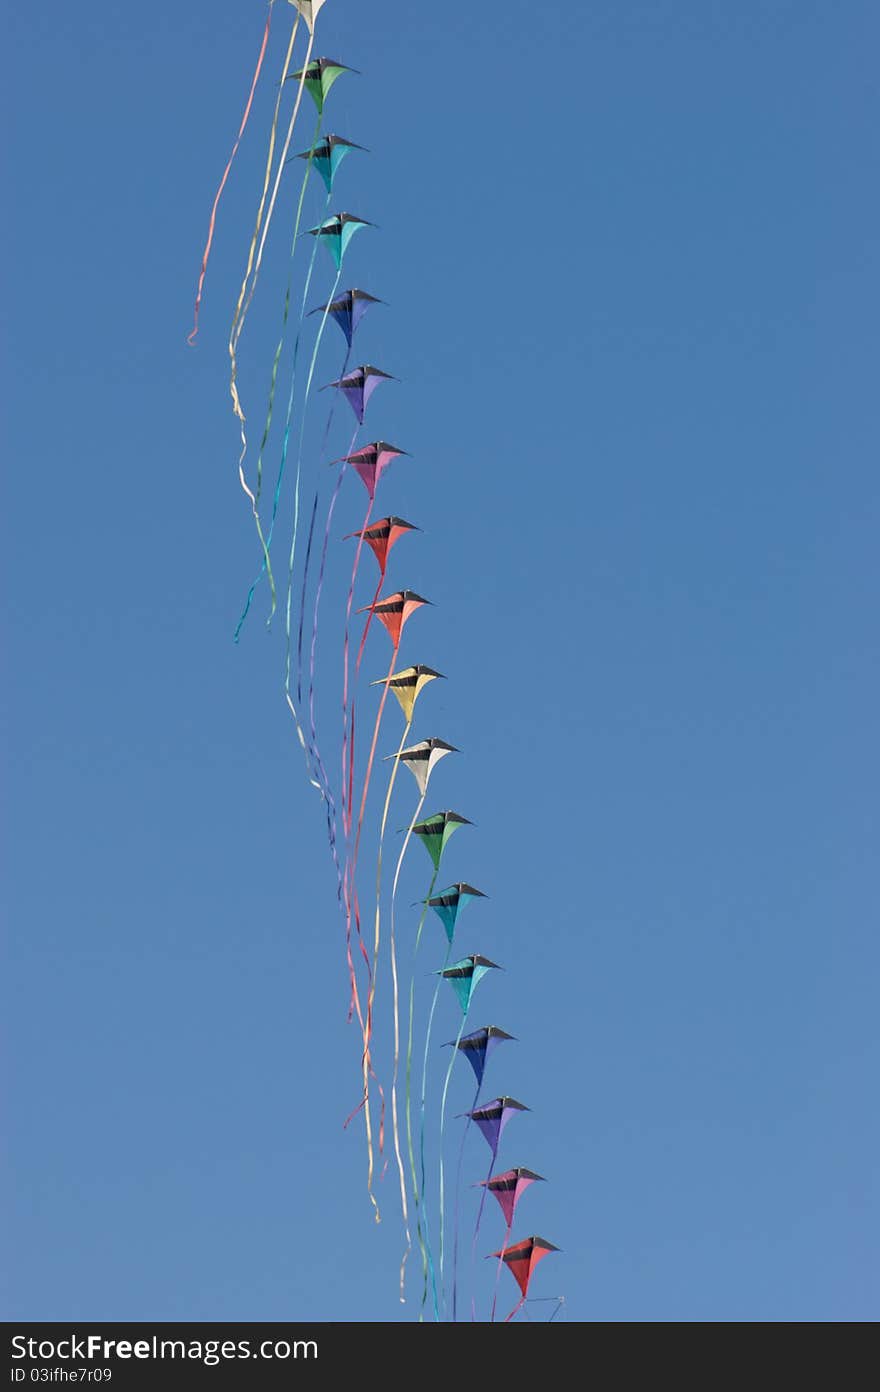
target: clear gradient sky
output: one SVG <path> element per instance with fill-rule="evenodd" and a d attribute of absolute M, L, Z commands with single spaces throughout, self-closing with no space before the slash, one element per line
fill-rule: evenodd
<path fill-rule="evenodd" d="M 529 1103 L 504 1156 L 549 1177 L 524 1197 L 519 1235 L 537 1231 L 565 1249 L 540 1267 L 534 1294 L 564 1294 L 570 1320 L 866 1320 L 878 1317 L 877 1076 L 878 328 L 877 7 L 868 0 L 617 0 L 436 6 L 327 0 L 318 47 L 362 71 L 334 88 L 328 125 L 371 149 L 342 166 L 339 203 L 380 225 L 351 245 L 350 278 L 389 302 L 363 323 L 362 355 L 399 377 L 370 407 L 376 432 L 413 452 L 389 477 L 383 503 L 425 529 L 396 552 L 394 581 L 431 597 L 406 653 L 445 672 L 417 734 L 441 734 L 463 750 L 438 771 L 437 798 L 475 821 L 452 842 L 446 866 L 492 896 L 469 910 L 462 944 L 507 968 L 480 987 L 478 1013 L 519 1037 L 493 1060 L 492 1085 Z M 243 107 L 265 10 L 256 0 L 71 5 L 14 6 L 6 17 L 4 278 L 5 632 L 4 908 L 5 1319 L 400 1320 L 416 1313 L 396 1300 L 400 1239 L 391 1169 L 380 1187 L 385 1221 L 373 1224 L 360 1133 L 341 1124 L 357 1097 L 358 1040 L 348 1024 L 343 938 L 320 807 L 306 780 L 281 693 L 282 635 L 253 622 L 236 648 L 230 636 L 256 560 L 226 389 L 226 336 L 253 220 L 287 7 L 279 2 L 265 81 L 222 205 L 197 348 L 185 345 L 208 210 Z M 242 348 L 243 378 L 257 423 L 277 327 L 295 185 L 289 184 Z M 338 618 L 362 497 L 346 491 L 331 545 L 327 632 Z M 400 890 L 407 932 L 429 862 L 414 847 Z M 388 645 L 376 634 L 364 675 L 384 672 Z M 400 787 L 391 826 L 407 823 L 413 789 Z M 319 380 L 336 375 L 339 340 L 329 341 Z M 464 1077 L 455 1077 L 450 1116 L 469 1101 Z M 484 1218 L 487 1251 L 502 1236 L 495 1212 Z M 438 1046 L 458 1024 L 445 997 Z"/>

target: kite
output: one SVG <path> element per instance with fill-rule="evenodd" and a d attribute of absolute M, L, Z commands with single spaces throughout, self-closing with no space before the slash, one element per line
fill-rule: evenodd
<path fill-rule="evenodd" d="M 237 643 L 265 576 L 267 629 L 282 608 L 285 650 L 279 679 L 310 784 L 320 796 L 336 882 L 348 983 L 348 1019 L 358 1026 L 357 1102 L 344 1124 L 363 1115 L 369 1203 L 380 1220 L 379 1185 L 394 1157 L 405 1247 L 400 1266 L 400 1299 L 406 1300 L 406 1259 L 417 1239 L 422 1265 L 420 1319 L 430 1297 L 434 1320 L 458 1319 L 459 1196 L 471 1127 L 480 1133 L 490 1152 L 489 1172 L 466 1190 L 480 1189 L 471 1253 L 471 1284 L 477 1285 L 474 1258 L 486 1194 L 494 1195 L 505 1223 L 489 1317 L 494 1323 L 500 1267 L 508 1265 L 522 1294 L 510 1322 L 526 1302 L 533 1270 L 555 1246 L 536 1236 L 510 1244 L 521 1196 L 543 1176 L 521 1166 L 495 1174 L 510 1119 L 529 1108 L 506 1093 L 480 1101 L 489 1060 L 513 1035 L 496 1025 L 468 1027 L 475 992 L 499 965 L 481 951 L 462 955 L 458 943 L 462 913 L 488 895 L 447 865 L 467 843 L 451 840 L 470 819 L 446 805 L 430 810 L 436 770 L 458 746 L 417 726 L 443 672 L 413 657 L 428 655 L 433 606 L 401 568 L 422 529 L 393 510 L 407 451 L 383 438 L 381 417 L 395 398 L 377 388 L 399 379 L 370 361 L 360 342 L 377 321 L 367 312 L 386 303 L 348 271 L 375 243 L 356 234 L 377 224 L 344 208 L 343 188 L 367 147 L 324 125 L 338 80 L 358 70 L 315 51 L 315 33 L 326 0 L 288 0 L 294 13 L 283 39 L 264 153 L 257 151 L 260 192 L 228 332 L 229 390 L 237 435 L 237 472 L 257 532 L 253 576 L 233 637 Z M 268 343 L 264 424 L 251 449 L 243 397 L 250 392 L 249 360 L 265 316 L 254 314 L 245 358 L 242 346 L 252 304 L 276 262 L 266 252 L 272 229 L 283 239 L 276 329 Z M 272 46 L 276 0 L 269 0 L 256 61 L 236 135 L 214 194 L 198 269 L 190 344 L 199 336 L 204 293 L 220 205 L 251 122 L 257 88 Z M 446 1115 L 455 1061 L 466 1058 L 475 1088 L 459 1143 L 455 1187 L 455 1241 L 450 1284 L 446 1269 Z M 398 905 L 408 849 L 414 840 L 424 848 L 431 866 L 416 856 L 424 875 L 409 915 Z M 435 1017 L 453 1008 L 458 1018 L 444 1070 L 432 1047 Z M 343 574 L 333 568 L 341 540 L 357 543 Z M 314 129 L 293 141 L 302 109 L 314 108 Z M 384 848 L 394 826 L 401 836 L 392 873 Z M 370 682 L 360 674 L 373 631 L 369 660 L 382 648 Z M 363 862 L 375 853 L 374 883 L 365 895 Z M 366 548 L 377 570 L 362 578 L 359 564 Z M 285 532 L 286 578 L 277 558 L 279 532 Z M 384 790 L 373 792 L 373 774 L 387 768 Z M 409 804 L 399 823 L 391 812 L 404 797 Z M 363 736 L 361 706 L 369 702 L 371 714 Z M 386 1159 L 386 1096 L 390 1104 L 390 1138 Z M 413 1058 L 421 1055 L 421 1078 L 413 1079 Z M 416 632 L 424 652 L 410 650 Z M 387 726 L 402 719 L 393 740 Z"/>
<path fill-rule="evenodd" d="M 308 148 L 294 157 L 312 164 L 316 168 L 322 179 L 329 195 L 332 191 L 335 175 L 343 159 L 352 150 L 366 150 L 364 147 L 336 134 L 329 134 Z"/>
<path fill-rule="evenodd" d="M 517 1204 L 523 1193 L 532 1183 L 543 1180 L 543 1176 L 523 1167 L 517 1167 L 480 1182 L 489 1192 L 493 1193 L 500 1205 L 508 1230 L 512 1227 Z"/>
<path fill-rule="evenodd" d="M 513 1036 L 496 1026 L 488 1026 L 461 1037 L 456 1046 L 467 1059 L 474 1071 L 478 1085 L 482 1084 L 485 1068 L 489 1057 L 499 1043 L 514 1040 Z M 456 1041 L 450 1041 L 451 1046 Z"/>
<path fill-rule="evenodd" d="M 418 836 L 429 855 L 435 870 L 439 870 L 440 861 L 450 838 L 454 832 L 464 825 L 473 825 L 468 819 L 453 811 L 449 810 L 437 813 L 413 826 L 413 833 Z M 424 902 L 431 906 L 431 895 Z"/>
<path fill-rule="evenodd" d="M 371 304 L 383 303 L 380 299 L 360 289 L 355 288 L 346 291 L 340 296 L 309 311 L 310 316 L 318 313 L 329 314 L 342 331 L 349 349 L 351 348 L 355 331 Z"/>
<path fill-rule="evenodd" d="M 374 225 L 346 211 L 332 216 L 307 231 L 316 238 L 316 242 L 324 246 L 330 254 L 338 275 L 341 270 L 343 260 L 348 247 L 355 233 L 365 227 Z"/>
<path fill-rule="evenodd" d="M 525 1190 L 532 1184 L 544 1180 L 542 1176 L 524 1167 L 516 1167 L 480 1182 L 486 1192 L 493 1193 L 498 1202 L 505 1220 L 506 1228 L 504 1247 L 509 1242 L 517 1206 Z M 494 1323 L 497 1301 L 498 1280 L 503 1262 L 499 1259 L 493 1296 L 490 1320 Z"/>
<path fill-rule="evenodd" d="M 485 1105 L 467 1114 L 474 1122 L 487 1141 L 494 1161 L 502 1133 L 510 1118 L 518 1112 L 529 1110 L 526 1106 L 513 1098 L 505 1096 L 497 1098 Z"/>
<path fill-rule="evenodd" d="M 509 1322 L 526 1301 L 532 1275 L 539 1262 L 549 1253 L 559 1251 L 553 1244 L 538 1236 L 532 1236 L 522 1241 L 489 1255 L 504 1262 L 514 1277 L 522 1293 L 521 1298 L 517 1305 L 506 1318 L 505 1322 Z"/>

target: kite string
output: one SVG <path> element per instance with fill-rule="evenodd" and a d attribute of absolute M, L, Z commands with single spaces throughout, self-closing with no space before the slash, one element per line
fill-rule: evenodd
<path fill-rule="evenodd" d="M 266 21 L 257 62 L 239 130 L 215 196 L 210 214 L 207 238 L 203 253 L 194 308 L 193 327 L 186 341 L 193 346 L 199 330 L 199 317 L 204 283 L 214 235 L 218 207 L 222 195 L 248 121 L 269 38 L 274 0 L 269 0 Z"/>

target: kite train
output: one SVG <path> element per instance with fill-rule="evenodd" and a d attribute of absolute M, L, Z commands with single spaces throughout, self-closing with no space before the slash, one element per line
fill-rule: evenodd
<path fill-rule="evenodd" d="M 538 1264 L 558 1248 L 541 1236 L 516 1237 L 520 1205 L 539 1207 L 543 1176 L 521 1165 L 501 1169 L 509 1135 L 529 1135 L 530 1107 L 505 1092 L 485 1097 L 487 1075 L 501 1082 L 497 1050 L 515 1040 L 501 1025 L 478 1023 L 501 1012 L 504 974 L 498 963 L 476 950 L 490 897 L 465 878 L 448 879 L 447 865 L 469 867 L 474 831 L 469 818 L 445 805 L 459 753 L 436 714 L 445 676 L 429 663 L 432 600 L 408 586 L 407 572 L 422 528 L 394 511 L 411 463 L 407 450 L 382 438 L 383 420 L 402 390 L 394 373 L 368 359 L 370 326 L 390 311 L 363 271 L 378 231 L 355 197 L 349 210 L 342 186 L 369 168 L 369 151 L 331 118 L 338 88 L 358 81 L 357 69 L 320 52 L 315 35 L 326 0 L 269 0 L 243 114 L 212 203 L 197 279 L 190 343 L 197 342 L 221 202 L 258 98 L 258 88 L 279 23 L 285 30 L 258 159 L 260 177 L 226 342 L 229 397 L 238 439 L 235 465 L 254 541 L 254 569 L 245 580 L 235 639 L 240 642 L 259 619 L 284 631 L 279 683 L 306 776 L 319 797 L 334 873 L 347 982 L 347 1013 L 358 1039 L 348 1126 L 364 1127 L 366 1196 L 376 1220 L 396 1211 L 401 1231 L 399 1294 L 424 1320 L 496 1320 L 502 1269 L 513 1276 L 520 1297 L 503 1319 L 528 1318 Z M 398 892 L 411 845 L 427 852 L 422 891 L 413 906 Z M 262 363 L 253 364 L 251 312 L 259 285 L 268 301 L 259 319 L 276 325 Z M 252 432 L 256 373 L 264 375 L 261 428 Z M 469 1105 L 455 1113 L 448 1096 L 466 1085 Z M 270 229 L 280 246 L 266 258 Z M 474 1260 L 480 1247 L 492 1266 Z"/>

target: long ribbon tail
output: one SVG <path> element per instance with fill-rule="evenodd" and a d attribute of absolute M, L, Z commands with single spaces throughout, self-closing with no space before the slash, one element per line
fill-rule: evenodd
<path fill-rule="evenodd" d="M 329 779 L 318 745 L 315 709 L 316 661 L 319 613 L 325 575 L 329 541 L 333 517 L 347 467 L 344 462 L 339 471 L 327 512 L 314 605 L 310 653 L 308 702 L 310 717 L 309 746 L 308 752 L 312 767 L 325 793 L 326 814 L 328 838 L 337 878 L 337 898 L 341 906 L 343 899 L 343 868 L 339 858 L 335 803 Z M 319 483 L 314 494 L 303 574 L 297 641 L 297 705 L 302 706 L 303 644 L 304 624 L 314 528 L 319 500 Z M 320 454 L 322 459 L 325 455 L 337 402 L 335 394 L 327 417 Z M 347 370 L 351 349 L 350 343 L 344 358 L 340 377 L 344 377 Z M 352 452 L 358 434 L 355 430 L 348 453 Z M 341 790 L 341 798 L 344 810 L 345 786 Z"/>
<path fill-rule="evenodd" d="M 372 1029 L 375 998 L 377 986 L 380 944 L 382 867 L 384 839 L 391 799 L 402 752 L 411 727 L 411 719 L 406 724 L 392 765 L 387 788 L 380 826 L 376 872 L 376 896 L 371 980 L 367 1004 L 363 1072 L 367 1118 L 370 1114 L 369 1093 L 369 1070 L 371 1059 Z M 373 1168 L 373 1154 L 368 1126 L 368 1192 L 378 1215 L 378 1208 L 372 1190 Z"/>
<path fill-rule="evenodd" d="M 210 216 L 206 243 L 203 252 L 194 308 L 193 326 L 187 340 L 190 345 L 194 344 L 198 334 L 200 310 L 206 273 L 214 236 L 218 207 L 242 138 L 247 125 L 269 38 L 274 0 L 269 0 L 266 21 L 257 62 L 239 130 L 214 198 Z"/>
<path fill-rule="evenodd" d="M 320 605 L 323 589 L 331 527 L 347 464 L 342 463 L 330 501 L 324 531 L 319 572 L 315 592 L 310 649 L 308 702 L 309 712 L 309 736 L 308 753 L 312 770 L 322 789 L 325 803 L 328 838 L 337 878 L 337 900 L 342 903 L 342 867 L 339 858 L 337 840 L 336 805 L 329 777 L 319 748 L 315 702 L 317 646 Z M 312 538 L 320 490 L 320 477 L 315 490 L 307 549 L 304 564 L 297 642 L 297 704 L 302 704 L 303 646 L 304 623 L 312 547 Z M 324 459 L 337 402 L 335 393 L 327 416 L 319 458 Z M 301 431 L 296 490 L 299 497 L 302 436 Z M 344 358 L 341 376 L 345 375 L 351 349 L 349 344 Z M 328 311 L 325 307 L 317 340 L 319 345 Z M 352 452 L 358 433 L 355 429 L 348 453 Z M 344 806 L 345 789 L 343 785 L 340 794 Z M 307 393 L 311 385 L 312 374 L 310 370 Z M 312 370 L 315 357 L 313 353 Z"/>
<path fill-rule="evenodd" d="M 459 1237 L 460 1200 L 461 1176 L 466 1139 L 470 1128 L 472 1118 L 469 1114 L 462 1134 L 456 1171 L 455 1192 L 452 1297 L 453 1322 L 457 1322 L 457 1268 Z M 472 1113 L 477 1107 L 481 1090 L 481 1083 L 479 1083 L 469 1110 Z"/>
<path fill-rule="evenodd" d="M 319 500 L 319 492 L 316 488 L 312 503 L 306 549 L 303 579 L 300 597 L 297 637 L 296 686 L 298 706 L 302 707 L 303 702 L 302 689 L 302 658 L 305 614 L 307 598 L 308 578 Z M 343 471 L 340 471 L 336 486 L 338 490 Z M 332 508 L 336 493 L 330 503 Z"/>
<path fill-rule="evenodd" d="M 354 809 L 354 774 L 355 712 L 358 695 L 356 684 L 361 667 L 361 660 L 366 641 L 376 610 L 376 604 L 384 582 L 384 572 L 381 573 L 368 609 L 355 664 L 355 679 L 351 694 L 351 705 L 347 719 L 343 708 L 343 780 L 345 776 L 345 729 L 348 729 L 348 831 L 351 832 L 352 816 Z M 371 759 L 363 783 L 362 802 L 365 802 L 369 788 L 373 765 Z M 343 781 L 343 811 L 345 813 L 345 785 Z M 349 665 L 345 662 L 345 672 Z"/>
<path fill-rule="evenodd" d="M 299 112 L 305 84 L 305 77 L 311 58 L 314 41 L 314 32 L 310 29 L 308 43 L 293 109 L 277 168 L 276 176 L 261 236 L 250 285 L 237 327 L 237 339 L 241 334 L 245 319 L 256 290 L 264 250 L 284 169 L 286 163 L 294 129 Z"/>
<path fill-rule="evenodd" d="M 430 1240 L 426 1198 L 426 1174 L 425 1151 L 427 1073 L 428 1056 L 435 1012 L 443 975 L 439 973 L 432 1000 L 429 1015 L 424 1048 L 420 1105 L 420 1179 L 421 1201 L 420 1210 L 424 1246 L 423 1265 L 423 1287 L 421 1305 L 423 1311 L 427 1298 L 428 1278 L 430 1274 L 435 1321 L 439 1321 L 440 1316 L 436 1276 Z M 448 967 L 453 944 L 449 942 L 441 972 Z M 454 1045 L 457 1049 L 461 1035 Z"/>
<path fill-rule="evenodd" d="M 309 537 L 304 566 L 297 643 L 297 702 L 302 704 L 303 643 L 305 614 L 311 554 L 312 530 L 314 526 L 319 502 L 320 478 L 314 492 Z M 316 642 L 319 604 L 323 584 L 326 560 L 333 515 L 347 467 L 347 462 L 342 462 L 329 505 L 325 528 L 313 621 L 312 645 L 313 653 Z M 335 394 L 327 416 L 320 454 L 322 460 L 326 454 L 330 431 L 335 414 L 336 400 Z M 344 377 L 347 371 L 351 349 L 349 343 L 343 362 L 340 378 Z M 310 690 L 314 685 L 314 667 L 310 673 Z M 352 452 L 358 431 L 352 437 L 352 444 L 348 454 Z"/>
<path fill-rule="evenodd" d="M 361 935 L 355 881 L 360 842 L 363 826 L 369 778 L 373 766 L 380 728 L 389 689 L 389 683 L 397 658 L 398 645 L 394 646 L 375 721 L 360 804 L 358 823 L 351 851 L 346 861 L 346 869 L 349 882 L 355 891 L 351 897 L 354 912 L 353 917 L 360 949 L 365 958 L 369 973 L 369 961 Z M 346 918 L 346 942 L 350 960 L 352 913 L 347 911 Z M 348 1012 L 351 1019 L 351 1005 Z"/>
<path fill-rule="evenodd" d="M 392 1106 L 392 1128 L 395 1156 L 398 1169 L 402 1214 L 406 1238 L 406 1252 L 411 1249 L 411 1236 L 409 1226 L 406 1181 L 399 1136 L 397 1100 L 397 1083 L 400 1053 L 400 1027 L 399 994 L 396 947 L 395 910 L 398 885 L 403 862 L 413 831 L 420 817 L 427 793 L 427 788 L 420 798 L 407 830 L 395 869 L 392 885 L 390 912 L 390 955 L 393 990 L 393 1037 L 394 1041 L 391 1098 Z M 400 1301 L 404 1303 L 405 1257 L 400 1272 Z"/>
<path fill-rule="evenodd" d="M 313 775 L 306 738 L 300 721 L 298 711 L 291 694 L 291 656 L 292 652 L 291 633 L 293 582 L 299 526 L 300 492 L 303 435 L 305 412 L 314 372 L 314 368 L 327 315 L 325 308 L 314 346 L 302 407 L 303 420 L 301 426 L 295 489 L 293 525 L 288 563 L 288 576 L 285 619 L 285 697 L 295 721 L 298 737 L 305 756 L 309 780 L 323 796 L 321 785 Z M 273 508 L 273 525 L 288 451 L 296 372 L 296 345 L 294 359 L 280 464 Z M 334 291 L 339 278 L 337 273 Z M 274 608 L 269 616 L 270 622 Z"/>
<path fill-rule="evenodd" d="M 414 1149 L 412 1127 L 412 1053 L 414 1026 L 415 982 L 415 969 L 424 925 L 428 910 L 427 902 L 433 895 L 439 873 L 439 864 L 434 870 L 416 931 L 412 960 L 412 970 L 410 983 L 405 1080 L 405 1106 L 407 1141 L 414 1211 L 417 1219 L 417 1230 L 424 1269 L 426 1270 L 427 1261 L 419 1213 L 420 1193 Z M 408 1234 L 408 1244 L 402 1256 L 400 1274 L 402 1286 L 407 1259 L 412 1245 Z"/>
<path fill-rule="evenodd" d="M 288 274 L 280 333 L 273 360 L 268 397 L 267 412 L 257 459 L 255 488 L 252 509 L 262 554 L 260 570 L 250 587 L 234 636 L 236 642 L 249 612 L 256 587 L 264 572 L 268 579 L 273 613 L 276 603 L 276 591 L 270 556 L 270 550 L 277 511 L 281 480 L 277 480 L 268 538 L 264 536 L 259 507 L 262 488 L 263 460 L 271 428 L 279 365 L 286 337 L 290 306 L 293 266 L 298 239 L 305 193 L 311 172 L 313 149 L 320 132 L 321 119 L 320 115 L 312 141 L 300 190 L 288 263 Z M 297 327 L 291 383 L 295 383 L 296 361 L 302 330 L 306 299 L 317 247 L 313 245 Z"/>
<path fill-rule="evenodd" d="M 488 1192 L 488 1185 L 493 1175 L 497 1157 L 497 1143 L 492 1153 L 490 1164 L 482 1189 L 472 1241 L 471 1250 L 471 1271 L 474 1272 L 477 1242 L 486 1198 Z"/>
<path fill-rule="evenodd" d="M 337 879 L 337 900 L 343 905 L 343 866 L 339 858 L 336 804 L 317 741 L 317 726 L 315 706 L 316 662 L 319 613 L 325 575 L 329 539 L 335 507 L 340 493 L 346 465 L 343 465 L 337 478 L 328 509 L 314 603 L 310 652 L 308 701 L 310 725 L 308 751 L 311 767 L 323 791 L 325 804 L 328 839 Z M 310 562 L 319 497 L 317 489 L 313 500 L 304 567 L 297 641 L 297 705 L 302 706 L 302 661 L 304 622 Z"/>
<path fill-rule="evenodd" d="M 341 276 L 341 266 L 333 284 L 328 302 L 322 314 L 309 365 L 300 413 L 300 425 L 295 482 L 295 519 L 293 545 L 295 553 L 297 524 L 299 512 L 305 426 L 307 406 L 310 398 L 317 358 L 328 316 L 329 304 L 334 298 Z M 313 251 L 304 297 L 308 292 L 316 246 Z M 269 626 L 276 610 L 273 594 L 273 602 L 267 622 Z M 280 474 L 283 475 L 284 460 L 286 456 L 287 432 L 286 426 L 285 447 Z M 280 492 L 281 476 L 276 486 L 276 495 Z"/>
<path fill-rule="evenodd" d="M 372 1145 L 372 1123 L 369 1105 L 369 1077 L 375 1077 L 368 1048 L 371 1023 L 373 969 L 361 934 L 360 916 L 355 875 L 366 800 L 366 786 L 361 801 L 357 831 L 351 855 L 347 860 L 343 877 L 345 921 L 346 925 L 346 957 L 349 971 L 351 995 L 348 1014 L 350 1020 L 355 1009 L 362 1029 L 363 1049 L 364 1090 L 362 1100 L 357 1110 L 364 1106 L 369 1158 L 368 1176 L 370 1196 L 376 1210 L 377 1222 L 379 1215 L 371 1187 L 373 1162 Z M 358 946 L 365 963 L 370 989 L 371 1002 L 365 1019 L 360 1002 L 352 948 L 353 923 Z M 372 767 L 389 686 L 386 678 L 375 723 L 367 771 Z M 384 1142 L 384 1092 L 377 1078 L 382 1105 L 380 1124 L 380 1153 Z M 397 645 L 394 646 L 388 672 L 390 679 L 397 657 Z"/>
<path fill-rule="evenodd" d="M 351 922 L 354 915 L 353 888 L 349 873 L 343 873 L 343 905 L 346 923 L 346 959 L 349 972 L 351 993 L 348 1011 L 348 1021 L 356 1013 L 362 1033 L 364 1028 L 364 1018 L 357 984 L 357 980 L 352 950 Z M 361 943 L 361 949 L 366 959 L 367 968 L 369 971 L 369 960 Z"/>
<path fill-rule="evenodd" d="M 349 728 L 349 790 L 348 823 L 349 831 L 352 823 L 353 803 L 353 776 L 354 764 L 353 747 L 356 718 L 357 683 L 367 638 L 386 573 L 381 570 L 375 591 L 369 606 L 354 666 L 354 677 L 351 690 L 350 715 L 346 717 L 345 703 L 348 692 L 348 650 L 346 646 L 344 664 L 343 749 L 342 753 L 343 765 L 343 791 L 345 787 L 346 741 L 346 729 Z M 372 765 L 371 761 L 366 774 L 362 798 L 365 802 L 369 786 Z M 353 584 L 358 570 L 356 565 L 353 577 Z M 370 515 L 368 511 L 367 521 Z"/>
<path fill-rule="evenodd" d="M 517 1303 L 516 1305 L 506 1317 L 505 1322 L 510 1322 L 524 1305 L 526 1301 L 526 1297 L 523 1295 Z"/>
<path fill-rule="evenodd" d="M 325 807 L 325 815 L 329 845 L 337 879 L 337 898 L 341 907 L 343 901 L 342 867 L 338 856 L 335 801 L 322 764 L 317 768 L 312 754 L 314 734 L 310 734 L 307 755 L 313 775 L 317 775 Z M 319 497 L 316 490 L 313 501 L 306 549 L 305 568 L 301 598 L 298 636 L 297 706 L 302 707 L 301 671 L 301 654 L 308 569 L 313 543 Z M 323 566 L 322 562 L 321 579 L 316 596 L 314 623 L 316 636 L 317 622 L 317 612 L 323 578 Z M 310 725 L 313 733 L 315 725 L 313 690 L 310 690 Z M 335 500 L 331 504 L 331 517 Z"/>
<path fill-rule="evenodd" d="M 459 1046 L 468 1016 L 468 1010 L 464 1009 L 461 1023 L 446 1073 L 441 1100 L 439 1142 L 439 1278 L 441 1294 L 443 1294 L 445 1209 L 445 1182 L 443 1148 L 447 1096 L 452 1073 Z"/>
<path fill-rule="evenodd" d="M 273 164 L 279 112 L 284 88 L 290 68 L 300 17 L 298 10 L 292 28 L 272 118 L 263 187 L 248 255 L 246 268 L 230 327 L 228 349 L 230 360 L 230 393 L 234 414 L 239 421 L 240 428 L 241 450 L 239 458 L 239 476 L 241 487 L 253 504 L 253 496 L 244 473 L 244 461 L 247 451 L 246 425 L 237 385 L 237 349 L 243 323 L 242 310 L 254 261 L 254 257 L 263 217 Z M 305 67 L 300 87 L 304 81 Z"/>
<path fill-rule="evenodd" d="M 490 1322 L 495 1322 L 496 1316 L 497 1298 L 500 1276 L 503 1265 L 503 1255 L 500 1255 L 497 1262 L 491 1310 Z M 501 1246 L 501 1250 L 502 1254 L 506 1248 L 512 1232 L 512 1217 L 510 1222 L 507 1226 L 504 1239 Z"/>
<path fill-rule="evenodd" d="M 349 709 L 350 647 L 350 623 L 357 577 L 363 545 L 363 534 L 368 528 L 374 504 L 374 499 L 371 493 L 360 532 L 353 562 L 350 583 L 347 597 L 343 643 L 342 768 L 342 788 L 346 787 L 350 752 L 348 746 Z M 348 816 L 343 812 L 344 827 L 349 837 L 351 833 L 353 806 L 350 801 Z M 353 762 L 349 780 L 353 780 Z M 372 607 L 367 619 L 368 624 L 372 614 Z"/>
<path fill-rule="evenodd" d="M 315 645 L 320 596 L 322 589 L 333 514 L 347 468 L 347 462 L 343 461 L 331 497 L 326 520 L 313 623 L 312 649 Z M 307 597 L 311 550 L 309 545 L 305 558 L 297 642 L 297 699 L 301 703 L 302 693 L 304 617 Z M 325 457 L 338 397 L 334 394 L 327 416 L 320 452 L 321 460 Z M 347 347 L 339 377 L 343 379 L 347 372 L 351 350 L 351 342 Z M 320 489 L 320 478 L 316 485 L 312 511 L 312 526 L 318 508 Z M 353 450 L 358 431 L 353 434 L 349 455 Z M 310 686 L 314 686 L 314 668 L 310 673 Z M 342 798 L 344 805 L 344 788 Z"/>
<path fill-rule="evenodd" d="M 331 852 L 337 877 L 337 898 L 342 902 L 342 868 L 339 857 L 335 802 L 318 743 L 315 705 L 316 665 L 319 610 L 323 588 L 330 531 L 343 477 L 344 465 L 337 479 L 328 510 L 314 604 L 310 650 L 308 699 L 310 726 L 310 748 L 313 753 L 313 766 L 324 789 L 327 808 L 327 829 Z M 302 624 L 301 620 L 298 638 L 298 666 L 297 689 L 300 699 L 300 685 L 302 642 Z M 303 588 L 303 611 L 305 606 L 305 599 L 311 544 L 311 531 L 306 555 Z M 312 518 L 313 527 L 318 497 L 316 492 Z"/>

